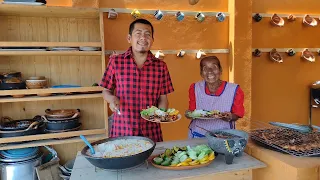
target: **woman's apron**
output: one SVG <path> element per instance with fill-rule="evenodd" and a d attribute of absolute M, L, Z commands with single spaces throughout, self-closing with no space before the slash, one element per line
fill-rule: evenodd
<path fill-rule="evenodd" d="M 205 81 L 201 81 L 196 83 L 195 84 L 196 109 L 209 110 L 207 111 L 218 110 L 221 112 L 231 112 L 232 107 L 234 100 L 235 95 L 238 85 L 231 83 L 226 83 L 222 94 L 218 96 L 214 95 L 210 95 L 206 94 L 205 89 L 206 88 Z M 188 138 L 200 138 L 205 137 L 206 130 L 231 129 L 235 129 L 235 122 L 228 122 L 218 119 L 213 119 L 209 120 L 203 119 L 195 119 L 190 122 L 189 129 Z"/>

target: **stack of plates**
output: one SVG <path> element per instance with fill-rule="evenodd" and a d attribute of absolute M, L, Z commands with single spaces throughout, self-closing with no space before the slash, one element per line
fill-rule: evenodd
<path fill-rule="evenodd" d="M 4 0 L 3 4 L 9 4 L 24 5 L 30 5 L 39 6 L 44 5 L 46 4 L 46 0 Z"/>
<path fill-rule="evenodd" d="M 75 47 L 51 47 L 49 48 L 48 49 L 48 50 L 53 51 L 79 51 L 79 48 Z"/>
<path fill-rule="evenodd" d="M 80 47 L 80 50 L 83 51 L 99 51 L 100 49 L 100 47 L 89 47 L 84 46 Z"/>
<path fill-rule="evenodd" d="M 18 162 L 25 161 L 31 159 L 32 159 L 38 156 L 39 152 L 39 148 L 37 147 L 32 147 L 30 148 L 13 149 L 11 150 L 4 150 L 0 152 L 0 161 L 5 162 Z"/>

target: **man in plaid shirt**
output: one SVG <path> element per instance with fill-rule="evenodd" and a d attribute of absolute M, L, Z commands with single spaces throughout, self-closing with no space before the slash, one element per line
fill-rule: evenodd
<path fill-rule="evenodd" d="M 163 141 L 161 128 L 159 123 L 155 123 L 147 121 L 141 118 L 140 113 L 141 110 L 153 105 L 159 108 L 168 109 L 168 103 L 167 94 L 168 94 L 174 91 L 169 72 L 165 62 L 156 58 L 150 51 L 152 45 L 154 40 L 153 38 L 154 30 L 152 24 L 148 21 L 144 19 L 138 19 L 130 24 L 129 33 L 127 39 L 131 46 L 125 53 L 119 55 L 111 56 L 105 72 L 101 81 L 100 86 L 104 87 L 103 96 L 104 98 L 109 104 L 110 109 L 114 112 L 118 112 L 116 110 L 120 110 L 120 114 L 114 113 L 114 117 L 110 135 L 111 137 L 126 136 L 144 136 L 149 138 L 156 142 Z"/>

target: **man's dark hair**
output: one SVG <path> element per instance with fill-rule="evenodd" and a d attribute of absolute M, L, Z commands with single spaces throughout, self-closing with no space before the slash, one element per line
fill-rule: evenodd
<path fill-rule="evenodd" d="M 154 30 L 153 26 L 148 20 L 144 19 L 137 19 L 131 23 L 129 27 L 129 33 L 131 36 L 134 29 L 134 25 L 137 23 L 145 24 L 150 26 L 152 31 L 152 37 L 153 39 Z"/>
<path fill-rule="evenodd" d="M 220 71 L 222 72 L 222 67 L 219 59 L 215 56 L 207 56 L 203 58 L 202 58 L 200 62 L 200 72 L 202 72 L 204 64 L 204 62 L 213 60 L 217 61 L 217 64 Z"/>

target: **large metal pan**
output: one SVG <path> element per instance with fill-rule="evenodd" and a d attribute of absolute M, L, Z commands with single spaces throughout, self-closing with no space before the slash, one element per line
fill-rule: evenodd
<path fill-rule="evenodd" d="M 150 142 L 153 146 L 149 149 L 148 150 L 135 155 L 122 157 L 112 158 L 104 158 L 94 157 L 90 155 L 87 154 L 87 152 L 89 148 L 90 147 L 86 146 L 82 149 L 81 154 L 93 165 L 99 168 L 106 169 L 110 169 L 114 170 L 119 169 L 124 169 L 134 167 L 145 162 L 150 156 L 154 150 L 156 145 L 157 144 L 150 139 L 145 137 L 135 136 L 122 136 L 124 137 L 111 138 L 100 140 L 90 144 L 92 145 L 92 146 L 106 142 L 111 141 L 122 139 L 132 139 L 145 140 Z"/>

